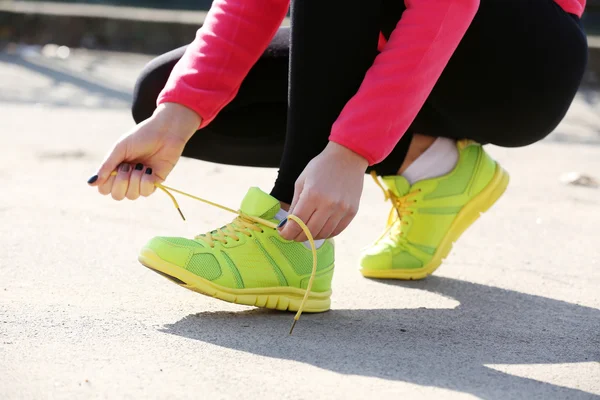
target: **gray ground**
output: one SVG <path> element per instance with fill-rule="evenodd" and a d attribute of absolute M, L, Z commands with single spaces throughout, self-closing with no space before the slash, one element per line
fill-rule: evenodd
<path fill-rule="evenodd" d="M 0 161 L 0 399 L 58 398 L 320 398 L 413 397 L 506 399 L 600 398 L 600 189 L 563 185 L 558 178 L 565 172 L 578 171 L 600 178 L 600 99 L 597 93 L 582 91 L 565 122 L 543 143 L 519 150 L 490 148 L 490 152 L 513 174 L 507 195 L 464 236 L 438 273 L 424 281 L 407 283 L 366 280 L 357 271 L 357 254 L 382 229 L 387 208 L 378 189 L 368 181 L 361 210 L 353 226 L 339 238 L 332 312 L 303 316 L 292 337 L 286 335 L 293 315 L 228 304 L 186 291 L 141 267 L 136 260 L 137 251 L 148 238 L 159 234 L 192 235 L 221 225 L 233 216 L 185 199 L 181 202 L 190 222 L 182 223 L 166 197 L 160 194 L 140 201 L 116 203 L 84 185 L 112 141 L 132 125 L 128 105 L 135 76 L 148 57 L 78 52 L 65 61 L 40 57 L 32 51 L 19 54 L 0 54 L 0 118 L 3 143 Z M 224 166 L 184 159 L 170 177 L 169 184 L 236 208 L 250 183 L 268 191 L 277 171 Z"/>

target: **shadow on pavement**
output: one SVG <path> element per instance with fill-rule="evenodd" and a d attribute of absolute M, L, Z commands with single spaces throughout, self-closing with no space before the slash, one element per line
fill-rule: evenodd
<path fill-rule="evenodd" d="M 121 108 L 130 104 L 132 99 L 131 93 L 109 87 L 93 77 L 83 72 L 71 71 L 44 63 L 42 57 L 40 62 L 36 62 L 35 58 L 30 59 L 16 54 L 8 54 L 0 52 L 0 63 L 12 64 L 52 79 L 52 84 L 37 88 L 28 88 L 26 84 L 21 90 L 29 91 L 23 96 L 13 93 L 9 90 L 3 90 L 0 94 L 0 102 L 16 104 L 20 103 L 27 104 L 46 104 L 54 106 L 97 108 Z M 77 88 L 81 92 L 60 98 L 54 96 L 53 90 L 62 84 L 69 84 Z M 98 99 L 90 106 L 86 106 L 83 96 L 92 96 Z M 93 59 L 88 67 L 94 69 Z"/>
<path fill-rule="evenodd" d="M 597 137 L 578 137 L 564 133 L 560 132 L 553 133 L 546 141 L 551 142 L 562 144 L 572 144 L 594 146 L 600 146 L 600 130 Z"/>
<path fill-rule="evenodd" d="M 163 332 L 262 356 L 293 360 L 339 373 L 374 377 L 448 389 L 472 394 L 484 399 L 527 398 L 600 398 L 589 393 L 499 372 L 484 365 L 489 364 L 553 364 L 600 361 L 600 310 L 551 299 L 458 280 L 434 276 L 419 282 L 380 282 L 410 289 L 424 290 L 458 300 L 460 305 L 452 309 L 391 309 L 333 310 L 324 314 L 304 315 L 292 337 L 286 335 L 292 319 L 291 314 L 258 309 L 239 312 L 206 312 L 190 315 L 164 328 Z"/>

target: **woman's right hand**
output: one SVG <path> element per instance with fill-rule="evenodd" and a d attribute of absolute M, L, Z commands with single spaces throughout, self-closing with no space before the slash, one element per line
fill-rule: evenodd
<path fill-rule="evenodd" d="M 132 200 L 136 199 L 140 196 L 147 196 L 153 193 L 155 189 L 155 182 L 163 182 L 172 170 L 182 154 L 185 145 L 201 124 L 200 116 L 187 107 L 173 103 L 166 103 L 160 105 L 151 117 L 139 124 L 132 130 L 119 139 L 108 154 L 98 171 L 88 182 L 92 186 L 97 187 L 99 192 L 104 195 L 111 194 L 114 200 L 121 200 L 125 198 Z M 117 171 L 117 175 L 111 175 L 113 171 Z"/>

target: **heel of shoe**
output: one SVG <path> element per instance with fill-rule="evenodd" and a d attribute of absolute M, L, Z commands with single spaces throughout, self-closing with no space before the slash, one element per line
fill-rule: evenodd
<path fill-rule="evenodd" d="M 471 213 L 478 210 L 480 214 L 490 209 L 504 193 L 508 186 L 510 179 L 508 172 L 502 168 L 499 164 L 496 164 L 496 171 L 490 183 L 468 204 L 461 210 L 461 214 L 467 208 L 467 212 Z"/>
<path fill-rule="evenodd" d="M 430 265 L 436 263 L 429 273 L 433 272 L 441 263 L 451 250 L 453 245 L 459 238 L 482 214 L 490 209 L 506 191 L 510 179 L 508 172 L 502 168 L 499 164 L 496 164 L 496 170 L 491 180 L 485 188 L 467 204 L 462 209 L 458 214 L 451 227 L 449 233 L 439 247 Z"/>
<path fill-rule="evenodd" d="M 334 264 L 324 270 L 318 272 L 315 277 L 312 288 L 311 293 L 322 293 L 327 292 L 331 290 L 331 283 L 333 278 L 334 270 Z M 300 285 L 301 289 L 306 289 L 310 278 L 310 275 L 301 280 Z"/>

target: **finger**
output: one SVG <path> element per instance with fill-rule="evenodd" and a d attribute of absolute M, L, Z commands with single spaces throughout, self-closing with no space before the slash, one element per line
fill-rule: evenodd
<path fill-rule="evenodd" d="M 110 179 L 110 176 L 113 171 L 116 170 L 125 158 L 126 154 L 126 147 L 121 141 L 110 151 L 103 162 L 98 170 L 97 174 L 91 178 L 88 182 L 93 186 L 99 186 L 103 184 Z"/>
<path fill-rule="evenodd" d="M 98 185 L 98 190 L 100 194 L 105 195 L 107 195 L 111 193 L 113 184 L 116 177 L 117 176 L 109 176 L 109 179 L 99 186 Z"/>
<path fill-rule="evenodd" d="M 303 194 L 307 191 L 302 191 L 304 192 L 300 194 L 298 202 L 293 214 L 304 222 L 308 221 L 314 212 L 316 208 L 313 206 L 314 202 L 309 201 L 310 199 L 310 195 L 306 194 Z M 292 220 L 288 220 L 287 224 L 283 228 L 281 231 L 281 235 L 284 239 L 289 240 L 294 240 L 302 231 L 301 227 L 296 223 Z"/>
<path fill-rule="evenodd" d="M 344 217 L 344 213 L 339 212 L 329 217 L 319 232 L 318 231 L 315 237 L 314 236 L 315 240 L 328 239 L 332 234 L 343 218 Z"/>
<path fill-rule="evenodd" d="M 130 200 L 134 200 L 140 197 L 140 186 L 143 173 L 144 167 L 142 163 L 137 163 L 133 169 L 130 176 L 128 187 L 126 194 L 126 198 Z"/>
<path fill-rule="evenodd" d="M 356 211 L 352 211 L 348 213 L 347 213 L 338 224 L 331 234 L 330 237 L 334 237 L 338 235 L 344 231 L 349 225 L 352 221 L 356 215 Z"/>
<path fill-rule="evenodd" d="M 140 190 L 140 195 L 146 197 L 153 193 L 156 189 L 155 182 L 155 178 L 153 174 L 152 168 L 148 167 L 145 170 L 141 179 Z"/>
<path fill-rule="evenodd" d="M 124 199 L 127 191 L 130 177 L 131 173 L 131 165 L 127 163 L 122 163 L 119 168 L 116 177 L 112 186 L 111 194 L 113 199 L 119 201 Z"/>
<path fill-rule="evenodd" d="M 316 239 L 316 234 L 320 232 L 330 217 L 332 212 L 331 208 L 326 206 L 321 203 L 317 205 L 316 209 L 313 213 L 308 220 L 303 220 L 307 226 L 312 236 Z M 304 231 L 300 231 L 299 234 L 292 240 L 302 242 L 308 240 L 308 239 Z"/>

